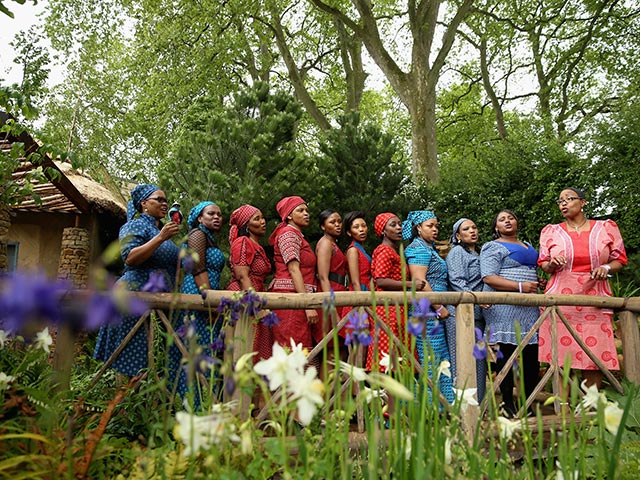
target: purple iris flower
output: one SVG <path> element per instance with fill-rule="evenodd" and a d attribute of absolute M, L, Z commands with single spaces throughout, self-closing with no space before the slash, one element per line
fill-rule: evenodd
<path fill-rule="evenodd" d="M 408 332 L 412 335 L 417 337 L 421 336 L 423 329 L 424 325 L 422 321 L 415 322 L 411 320 L 408 323 Z"/>
<path fill-rule="evenodd" d="M 218 336 L 210 345 L 210 349 L 213 351 L 219 352 L 223 352 L 225 348 L 225 335 L 224 331 L 221 331 Z"/>
<path fill-rule="evenodd" d="M 184 257 L 182 261 L 182 266 L 186 274 L 192 274 L 194 270 L 195 266 L 196 263 L 192 254 L 187 253 Z"/>
<path fill-rule="evenodd" d="M 348 332 L 345 338 L 345 345 L 356 345 L 360 344 L 364 346 L 370 345 L 372 341 L 369 328 L 369 318 L 367 314 L 363 312 L 361 313 L 354 309 L 349 314 L 347 323 L 345 326 Z"/>
<path fill-rule="evenodd" d="M 90 331 L 99 329 L 102 325 L 109 326 L 119 325 L 122 321 L 122 317 L 127 315 L 134 316 L 141 316 L 148 308 L 145 302 L 133 296 L 128 296 L 124 303 L 115 299 L 113 294 L 102 292 L 95 292 L 90 298 L 85 314 L 84 324 L 84 328 Z"/>
<path fill-rule="evenodd" d="M 428 298 L 420 298 L 417 302 L 414 298 L 412 301 L 412 308 L 411 317 L 418 319 L 427 319 L 431 317 L 437 317 L 436 313 L 431 311 L 431 304 Z"/>
<path fill-rule="evenodd" d="M 261 321 L 264 325 L 268 327 L 272 327 L 279 324 L 280 320 L 278 316 L 273 312 L 270 312 L 262 318 Z"/>
<path fill-rule="evenodd" d="M 335 311 L 336 310 L 335 299 L 335 293 L 333 289 L 332 290 L 331 288 L 329 297 L 323 300 L 322 309 L 326 312 L 330 313 Z"/>
<path fill-rule="evenodd" d="M 61 299 L 63 295 L 70 290 L 72 284 L 63 280 L 50 281 L 43 273 L 33 274 L 26 274 L 19 271 L 5 276 L 0 279 L 0 324 L 5 331 L 15 333 L 21 331 L 23 327 L 32 322 L 50 322 L 58 325 L 63 320 Z"/>
<path fill-rule="evenodd" d="M 225 379 L 225 389 L 226 393 L 230 396 L 234 394 L 237 384 L 237 383 L 234 377 L 232 376 L 227 376 Z"/>
<path fill-rule="evenodd" d="M 141 291 L 146 292 L 153 293 L 164 292 L 168 291 L 168 287 L 166 279 L 164 274 L 160 271 L 155 271 L 150 273 L 148 280 L 142 287 Z"/>

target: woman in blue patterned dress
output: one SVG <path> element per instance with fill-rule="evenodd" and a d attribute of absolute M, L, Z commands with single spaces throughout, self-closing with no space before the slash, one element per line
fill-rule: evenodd
<path fill-rule="evenodd" d="M 214 234 L 218 232 L 222 225 L 222 215 L 220 207 L 211 201 L 203 201 L 191 209 L 188 218 L 189 231 L 187 245 L 189 254 L 183 259 L 183 267 L 190 262 L 194 252 L 197 260 L 185 275 L 181 289 L 181 293 L 190 294 L 201 294 L 203 290 L 211 289 L 215 290 L 220 289 L 220 277 L 225 264 L 225 258 L 222 252 L 217 246 Z M 199 353 L 200 358 L 212 357 L 212 345 L 216 345 L 221 328 L 221 321 L 218 317 L 216 312 L 200 311 L 188 311 L 180 320 L 177 328 L 192 322 L 198 343 L 202 349 Z M 172 345 L 169 355 L 170 382 L 174 382 L 176 369 L 180 369 L 180 374 L 176 392 L 183 396 L 188 388 L 185 370 L 180 368 L 182 359 L 182 355 L 176 345 Z M 199 386 L 193 390 L 196 392 L 196 406 L 199 406 Z"/>
<path fill-rule="evenodd" d="M 511 210 L 503 210 L 495 217 L 492 227 L 494 240 L 484 245 L 480 254 L 480 266 L 485 292 L 506 291 L 525 293 L 536 293 L 538 288 L 537 263 L 538 253 L 532 245 L 518 239 L 518 219 Z M 538 307 L 506 305 L 493 305 L 484 311 L 489 343 L 497 343 L 503 356 L 496 364 L 496 369 L 502 369 L 508 359 L 518 346 L 516 323 L 519 324 L 520 336 L 523 337 L 531 330 L 539 315 Z M 520 370 L 523 376 L 526 398 L 530 396 L 537 385 L 539 369 L 538 354 L 538 334 L 536 333 L 522 352 L 523 361 Z M 509 416 L 516 416 L 517 410 L 513 395 L 514 380 L 512 372 L 505 377 L 500 386 L 505 413 Z"/>
<path fill-rule="evenodd" d="M 484 285 L 481 274 L 480 267 L 478 243 L 478 230 L 476 225 L 473 221 L 466 218 L 461 218 L 454 223 L 452 236 L 450 240 L 452 247 L 446 258 L 450 290 L 462 292 L 482 291 Z M 447 340 L 451 361 L 451 371 L 456 384 L 456 329 L 455 306 L 448 306 L 450 315 L 445 322 Z M 485 392 L 487 367 L 485 359 L 476 359 L 477 389 L 477 395 L 478 401 L 482 401 Z M 481 305 L 474 305 L 474 326 L 484 332 L 485 326 Z"/>
<path fill-rule="evenodd" d="M 127 222 L 120 228 L 119 237 L 122 258 L 125 264 L 123 276 L 118 280 L 119 285 L 124 283 L 129 291 L 140 291 L 153 277 L 154 291 L 173 291 L 179 250 L 176 244 L 170 240 L 179 232 L 179 224 L 170 221 L 163 225 L 161 219 L 166 216 L 168 208 L 167 198 L 162 190 L 155 184 L 139 185 L 132 190 L 127 210 Z M 148 366 L 148 349 L 145 328 L 140 328 L 112 364 L 112 368 L 128 376 L 134 376 Z M 133 316 L 126 316 L 118 326 L 102 326 L 99 332 L 94 355 L 95 359 L 106 361 L 118 347 L 140 318 Z"/>
<path fill-rule="evenodd" d="M 431 291 L 438 292 L 447 291 L 447 271 L 446 262 L 440 256 L 435 248 L 435 241 L 438 235 L 438 221 L 432 210 L 411 211 L 402 225 L 403 239 L 412 241 L 405 250 L 405 255 L 412 281 L 416 282 L 421 280 L 425 282 L 422 291 Z M 432 307 L 436 314 L 437 320 L 432 317 L 427 318 L 425 333 L 426 337 L 426 344 L 433 352 L 434 358 L 426 362 L 423 341 L 419 338 L 417 342 L 417 351 L 420 363 L 427 367 L 429 376 L 431 379 L 433 369 L 438 367 L 444 360 L 449 361 L 449 354 L 443 329 L 438 326 L 437 321 L 446 319 L 449 315 L 447 308 L 443 305 L 433 303 Z M 439 387 L 441 392 L 451 404 L 454 399 L 451 377 L 441 375 L 439 379 Z"/>

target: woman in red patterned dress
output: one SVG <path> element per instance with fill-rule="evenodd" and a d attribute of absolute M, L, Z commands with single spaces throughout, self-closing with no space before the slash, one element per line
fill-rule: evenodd
<path fill-rule="evenodd" d="M 399 218 L 393 213 L 382 213 L 377 216 L 374 223 L 375 234 L 383 240 L 373 253 L 371 267 L 371 271 L 376 291 L 401 291 L 405 286 L 402 280 L 401 259 L 398 251 L 402 240 L 402 224 Z M 393 305 L 389 306 L 387 316 L 387 310 L 384 305 L 376 307 L 376 315 L 385 322 L 395 336 L 401 339 L 405 338 L 404 311 L 403 305 L 397 308 Z M 377 347 L 378 351 L 378 358 L 374 360 L 374 353 L 376 346 L 376 341 L 369 346 L 366 367 L 369 371 L 377 364 L 382 372 L 391 369 L 391 365 L 380 366 L 380 361 L 389 354 L 389 339 L 386 333 L 377 328 L 374 323 L 372 327 L 372 336 L 378 335 Z M 416 286 L 417 290 L 421 290 L 424 286 L 424 280 L 419 280 Z"/>
<path fill-rule="evenodd" d="M 544 227 L 541 234 L 538 264 L 544 271 L 551 274 L 545 292 L 551 294 L 572 294 L 602 296 L 612 296 L 608 275 L 619 272 L 628 261 L 621 235 L 616 223 L 611 220 L 599 221 L 586 219 L 583 209 L 587 201 L 581 189 L 567 188 L 562 191 L 557 202 L 565 222 Z M 585 343 L 607 368 L 618 370 L 619 364 L 614 341 L 612 322 L 613 310 L 594 307 L 561 306 L 560 310 Z M 593 361 L 589 358 L 571 335 L 559 318 L 557 322 L 558 360 L 562 365 L 566 354 L 570 355 L 572 368 L 582 370 L 582 375 L 588 386 L 595 384 L 600 389 L 603 376 Z M 546 320 L 539 331 L 539 361 L 550 363 L 552 345 L 550 320 Z"/>
<path fill-rule="evenodd" d="M 230 227 L 229 240 L 231 247 L 229 260 L 232 278 L 226 290 L 240 291 L 252 289 L 259 293 L 265 291 L 265 279 L 271 273 L 272 267 L 264 249 L 259 242 L 266 232 L 266 221 L 261 211 L 252 205 L 242 205 L 233 212 L 230 218 Z M 271 353 L 273 338 L 271 327 L 260 322 L 255 322 L 252 336 L 250 329 L 244 330 L 247 343 L 253 347 L 253 351 Z"/>
<path fill-rule="evenodd" d="M 274 277 L 268 290 L 272 292 L 295 293 L 312 293 L 316 291 L 316 257 L 308 242 L 304 237 L 301 230 L 309 225 L 309 212 L 305 200 L 298 196 L 286 197 L 279 201 L 276 207 L 282 221 L 276 228 L 269 238 L 270 243 L 274 248 L 274 256 L 275 272 Z M 313 348 L 313 340 L 311 330 L 311 326 L 318 322 L 318 313 L 314 308 L 304 310 L 280 310 L 274 311 L 280 320 L 280 324 L 272 326 L 273 340 L 284 346 L 290 346 L 290 339 L 308 349 Z M 266 352 L 258 352 L 264 358 L 271 356 L 270 350 L 266 356 Z"/>

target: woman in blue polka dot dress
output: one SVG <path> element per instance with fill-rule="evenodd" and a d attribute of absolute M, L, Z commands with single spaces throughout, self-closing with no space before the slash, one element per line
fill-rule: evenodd
<path fill-rule="evenodd" d="M 222 252 L 218 247 L 214 234 L 218 233 L 222 225 L 222 213 L 220 207 L 211 201 L 203 201 L 191 209 L 188 218 L 189 233 L 187 244 L 189 251 L 198 255 L 188 255 L 182 260 L 186 273 L 180 293 L 193 294 L 199 294 L 204 290 L 211 289 L 215 290 L 220 289 L 220 277 L 225 264 L 225 258 Z M 222 320 L 218 318 L 216 311 L 188 311 L 180 319 L 176 328 L 192 322 L 198 343 L 202 348 L 197 352 L 190 352 L 197 354 L 199 359 L 205 359 L 204 364 L 210 365 L 213 356 L 212 347 L 218 344 L 217 340 L 220 332 Z M 169 379 L 172 385 L 176 377 L 176 372 L 180 371 L 177 387 L 177 391 L 183 398 L 188 389 L 188 384 L 185 369 L 181 368 L 182 362 L 182 354 L 176 346 L 172 345 L 169 354 Z M 199 386 L 195 390 L 195 407 L 199 407 Z M 199 369 L 204 363 L 198 360 L 195 366 Z M 190 340 L 185 339 L 186 344 Z"/>
<path fill-rule="evenodd" d="M 125 263 L 124 272 L 118 283 L 125 283 L 129 291 L 140 291 L 149 281 L 151 276 L 154 280 L 154 291 L 173 291 L 179 251 L 178 246 L 171 240 L 179 231 L 179 224 L 170 221 L 165 224 L 161 221 L 167 214 L 168 204 L 165 194 L 158 186 L 150 184 L 136 186 L 132 191 L 127 210 L 127 221 L 120 229 L 119 236 L 121 256 Z M 128 376 L 134 376 L 148 366 L 148 354 L 146 328 L 140 328 L 112 364 L 112 368 Z M 106 361 L 118 347 L 140 318 L 136 316 L 126 316 L 119 325 L 103 325 L 99 332 L 94 357 L 98 360 Z"/>

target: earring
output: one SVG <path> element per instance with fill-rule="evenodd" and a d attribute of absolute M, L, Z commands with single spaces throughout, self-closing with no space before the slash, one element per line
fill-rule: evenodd
<path fill-rule="evenodd" d="M 145 208 L 144 211 L 146 213 L 148 213 L 148 208 Z"/>

